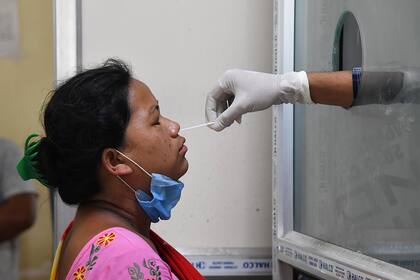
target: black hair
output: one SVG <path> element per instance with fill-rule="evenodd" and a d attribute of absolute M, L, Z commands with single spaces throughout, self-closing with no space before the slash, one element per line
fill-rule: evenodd
<path fill-rule="evenodd" d="M 117 148 L 122 145 L 126 128 L 130 118 L 130 110 L 128 102 L 129 85 L 132 78 L 131 70 L 124 62 L 114 59 L 109 59 L 100 67 L 81 72 L 60 85 L 53 91 L 50 99 L 44 108 L 43 121 L 46 137 L 42 138 L 38 156 L 40 171 L 47 181 L 49 186 L 57 189 L 62 200 L 68 204 L 78 204 L 87 200 L 100 191 L 97 173 L 103 150 L 108 147 Z"/>

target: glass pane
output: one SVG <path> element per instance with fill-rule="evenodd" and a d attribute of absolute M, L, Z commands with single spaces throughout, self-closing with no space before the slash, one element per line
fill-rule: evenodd
<path fill-rule="evenodd" d="M 389 0 L 354 1 L 336 0 L 296 0 L 295 70 L 324 71 L 351 69 L 356 66 L 361 66 L 363 71 L 358 100 L 351 109 L 319 105 L 295 105 L 295 149 L 294 153 L 295 215 L 295 230 L 308 235 L 420 272 L 420 150 L 420 27 L 420 2 L 416 0 L 393 1 Z"/>

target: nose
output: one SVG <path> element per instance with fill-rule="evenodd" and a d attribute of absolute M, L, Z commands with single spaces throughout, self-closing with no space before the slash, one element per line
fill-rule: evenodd
<path fill-rule="evenodd" d="M 177 137 L 180 130 L 180 125 L 178 123 L 171 120 L 168 120 L 169 122 L 168 126 L 171 137 Z"/>

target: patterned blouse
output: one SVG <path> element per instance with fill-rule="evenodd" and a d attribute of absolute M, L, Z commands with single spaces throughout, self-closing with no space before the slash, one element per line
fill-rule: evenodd
<path fill-rule="evenodd" d="M 159 256 L 144 239 L 129 230 L 119 227 L 114 227 L 103 231 L 91 239 L 81 250 L 72 265 L 65 279 L 70 280 L 107 279 L 124 279 L 137 280 L 144 279 L 179 280 L 172 272 L 170 268 Z"/>

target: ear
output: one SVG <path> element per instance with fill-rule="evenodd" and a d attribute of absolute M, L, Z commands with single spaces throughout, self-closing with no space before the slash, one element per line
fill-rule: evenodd
<path fill-rule="evenodd" d="M 115 150 L 110 148 L 106 148 L 102 153 L 102 156 L 101 161 L 104 168 L 106 170 L 113 175 L 117 176 L 128 175 L 132 173 L 133 173 L 133 171 L 131 167 L 125 163 L 124 162 L 124 161 L 121 157 Z"/>

